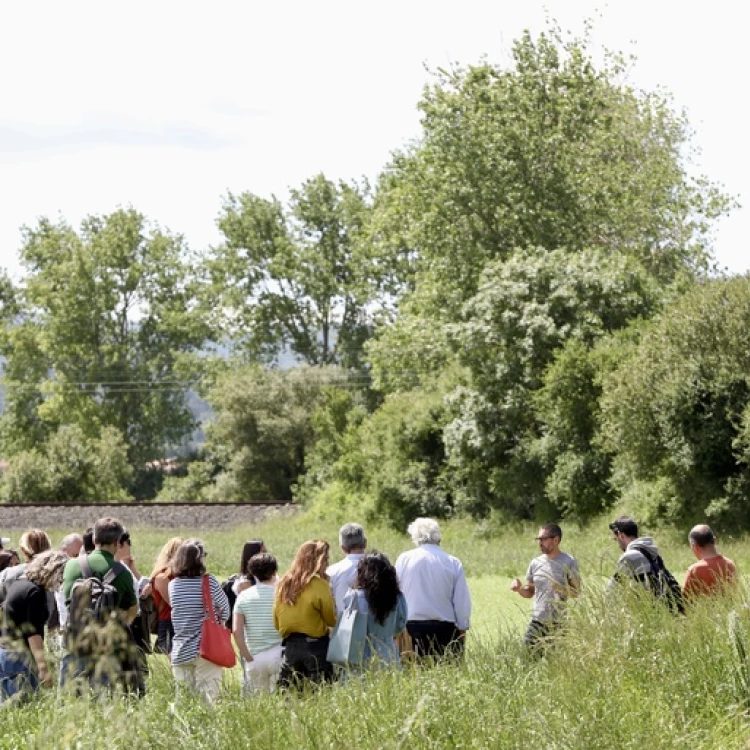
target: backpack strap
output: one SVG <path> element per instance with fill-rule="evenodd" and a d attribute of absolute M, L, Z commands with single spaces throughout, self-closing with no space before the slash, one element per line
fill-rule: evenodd
<path fill-rule="evenodd" d="M 114 579 L 126 570 L 125 566 L 121 562 L 117 561 L 114 563 L 113 567 L 109 569 L 105 575 L 101 577 L 92 571 L 88 560 L 88 556 L 86 554 L 79 556 L 79 562 L 82 574 L 84 578 L 98 578 L 104 583 L 110 585 L 113 583 Z"/>
<path fill-rule="evenodd" d="M 650 564 L 652 573 L 657 573 L 664 568 L 663 561 L 659 555 L 654 555 L 647 547 L 639 545 L 635 545 L 631 548 L 642 554 Z"/>
<path fill-rule="evenodd" d="M 81 571 L 83 578 L 91 578 L 95 576 L 92 570 L 88 561 L 88 555 L 83 554 L 78 557 Z"/>
<path fill-rule="evenodd" d="M 113 566 L 105 575 L 102 579 L 102 582 L 106 584 L 111 585 L 116 578 L 122 573 L 126 571 L 126 569 L 122 562 L 116 561 Z"/>

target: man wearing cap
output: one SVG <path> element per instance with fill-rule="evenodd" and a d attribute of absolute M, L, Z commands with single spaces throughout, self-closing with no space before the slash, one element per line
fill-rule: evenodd
<path fill-rule="evenodd" d="M 571 555 L 560 550 L 562 531 L 559 525 L 551 523 L 541 527 L 536 538 L 541 554 L 532 560 L 528 568 L 524 585 L 518 577 L 512 582 L 511 589 L 523 598 L 534 598 L 532 618 L 523 640 L 526 646 L 533 649 L 538 647 L 561 626 L 565 615 L 565 602 L 570 598 L 578 595 L 581 581 L 578 563 Z"/>
<path fill-rule="evenodd" d="M 688 568 L 683 588 L 684 597 L 694 600 L 697 596 L 719 594 L 737 582 L 737 570 L 733 561 L 718 553 L 716 549 L 716 537 L 708 525 L 702 524 L 694 527 L 689 534 L 689 542 L 693 553 L 699 561 Z"/>

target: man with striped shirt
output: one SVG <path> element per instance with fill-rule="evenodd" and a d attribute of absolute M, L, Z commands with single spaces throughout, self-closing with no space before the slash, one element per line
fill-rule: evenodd
<path fill-rule="evenodd" d="M 273 556 L 267 553 L 261 553 L 252 557 L 248 565 L 249 572 L 256 580 L 256 585 L 241 592 L 236 600 L 233 618 L 233 634 L 244 661 L 244 685 L 246 691 L 272 691 L 277 682 L 282 660 L 281 636 L 274 626 L 273 609 L 276 585 L 277 561 Z"/>

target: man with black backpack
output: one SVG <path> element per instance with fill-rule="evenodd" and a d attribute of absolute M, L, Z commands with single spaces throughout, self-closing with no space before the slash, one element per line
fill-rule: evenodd
<path fill-rule="evenodd" d="M 67 561 L 63 577 L 63 593 L 68 611 L 68 620 L 66 634 L 66 653 L 62 660 L 60 680 L 61 685 L 70 680 L 84 679 L 93 687 L 119 684 L 128 689 L 132 678 L 126 667 L 132 663 L 132 644 L 127 628 L 137 614 L 137 601 L 132 574 L 124 564 L 115 560 L 118 544 L 125 530 L 117 519 L 103 518 L 96 522 L 93 532 L 95 551 Z"/>
<path fill-rule="evenodd" d="M 609 592 L 624 580 L 633 580 L 638 582 L 646 589 L 652 592 L 657 599 L 664 601 L 673 612 L 684 613 L 684 605 L 680 585 L 666 567 L 652 538 L 647 536 L 639 538 L 637 522 L 632 518 L 627 516 L 621 516 L 608 526 L 622 552 L 617 564 L 615 572 L 607 587 Z"/>

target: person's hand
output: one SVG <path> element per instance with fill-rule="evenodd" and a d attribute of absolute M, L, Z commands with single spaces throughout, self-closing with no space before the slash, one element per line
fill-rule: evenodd
<path fill-rule="evenodd" d="M 47 688 L 53 687 L 54 685 L 52 677 L 48 669 L 46 667 L 39 669 L 39 680 L 41 685 Z"/>
<path fill-rule="evenodd" d="M 464 641 L 466 638 L 466 630 L 458 630 L 459 638 L 463 639 Z"/>
<path fill-rule="evenodd" d="M 510 590 L 514 592 L 518 592 L 521 588 L 522 587 L 522 583 L 520 579 L 519 578 L 515 578 L 510 587 Z"/>
<path fill-rule="evenodd" d="M 140 598 L 146 598 L 152 594 L 152 587 L 151 583 L 146 583 L 143 587 L 140 594 Z"/>

